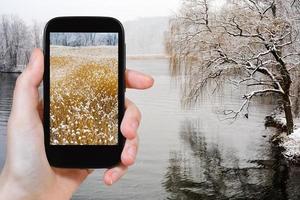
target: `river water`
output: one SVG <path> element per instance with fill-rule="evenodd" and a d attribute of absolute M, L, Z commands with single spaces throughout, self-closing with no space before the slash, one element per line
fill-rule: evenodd
<path fill-rule="evenodd" d="M 120 181 L 111 187 L 105 186 L 102 182 L 103 170 L 96 170 L 81 186 L 71 199 L 103 199 L 107 200 L 130 199 L 154 200 L 159 199 L 177 199 L 181 200 L 190 199 L 201 199 L 206 200 L 225 199 L 300 199 L 300 168 L 288 166 L 280 155 L 280 149 L 269 142 L 274 129 L 264 129 L 264 117 L 273 110 L 272 100 L 266 99 L 255 101 L 250 109 L 249 118 L 241 117 L 233 122 L 223 120 L 218 111 L 227 108 L 238 108 L 241 102 L 240 95 L 243 91 L 232 88 L 227 89 L 227 96 L 222 93 L 210 95 L 209 91 L 202 97 L 200 103 L 194 108 L 182 108 L 180 101 L 180 85 L 168 75 L 168 60 L 160 59 L 156 60 L 146 59 L 144 60 L 128 60 L 128 67 L 153 75 L 156 83 L 152 89 L 145 91 L 127 90 L 127 96 L 135 102 L 141 110 L 143 115 L 142 124 L 139 130 L 140 138 L 139 154 L 136 163 Z M 3 166 L 5 155 L 6 124 L 10 109 L 13 89 L 17 74 L 0 74 L 0 166 Z"/>

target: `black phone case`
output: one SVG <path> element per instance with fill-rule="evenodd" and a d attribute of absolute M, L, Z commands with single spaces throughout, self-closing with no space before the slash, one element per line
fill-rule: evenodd
<path fill-rule="evenodd" d="M 50 20 L 47 24 L 44 31 L 44 66 L 45 66 L 43 83 L 44 101 L 44 129 L 45 147 L 47 158 L 51 166 L 67 168 L 106 168 L 111 167 L 119 163 L 121 159 L 121 153 L 124 147 L 125 139 L 120 130 L 120 125 L 124 114 L 125 78 L 125 39 L 123 25 L 117 20 L 110 17 L 58 17 Z M 118 34 L 118 111 L 118 145 L 50 145 L 50 32 L 117 32 Z"/>

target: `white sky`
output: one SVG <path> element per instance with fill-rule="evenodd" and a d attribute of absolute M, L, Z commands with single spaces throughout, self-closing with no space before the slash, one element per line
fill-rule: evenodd
<path fill-rule="evenodd" d="M 109 16 L 114 17 L 124 22 L 125 21 L 143 17 L 166 16 L 171 15 L 177 11 L 181 3 L 181 0 L 1 0 L 0 14 L 15 14 L 22 18 L 27 22 L 31 22 L 34 20 L 45 22 L 52 18 L 57 16 L 76 15 L 80 15 Z"/>

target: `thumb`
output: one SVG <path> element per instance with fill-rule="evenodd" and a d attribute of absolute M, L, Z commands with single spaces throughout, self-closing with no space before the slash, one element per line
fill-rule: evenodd
<path fill-rule="evenodd" d="M 38 88 L 43 78 L 44 67 L 43 54 L 40 49 L 34 49 L 32 52 L 29 63 L 21 75 L 17 79 L 14 92 L 12 109 L 10 119 L 13 123 L 14 128 L 21 129 L 24 131 L 32 129 L 36 125 L 42 123 L 40 118 L 38 109 L 39 105 L 39 95 Z"/>

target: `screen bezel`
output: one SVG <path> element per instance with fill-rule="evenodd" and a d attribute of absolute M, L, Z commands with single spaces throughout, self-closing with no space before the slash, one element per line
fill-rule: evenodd
<path fill-rule="evenodd" d="M 44 32 L 44 78 L 43 82 L 44 102 L 44 134 L 46 154 L 49 162 L 51 166 L 74 168 L 72 167 L 81 168 L 99 168 L 112 166 L 120 162 L 121 153 L 124 145 L 125 139 L 120 130 L 120 126 L 124 113 L 125 72 L 125 51 L 124 30 L 122 24 L 116 19 L 108 17 L 58 17 L 49 21 L 46 26 Z M 103 32 L 118 33 L 118 145 L 51 145 L 50 142 L 50 32 L 94 32 L 99 33 Z"/>

